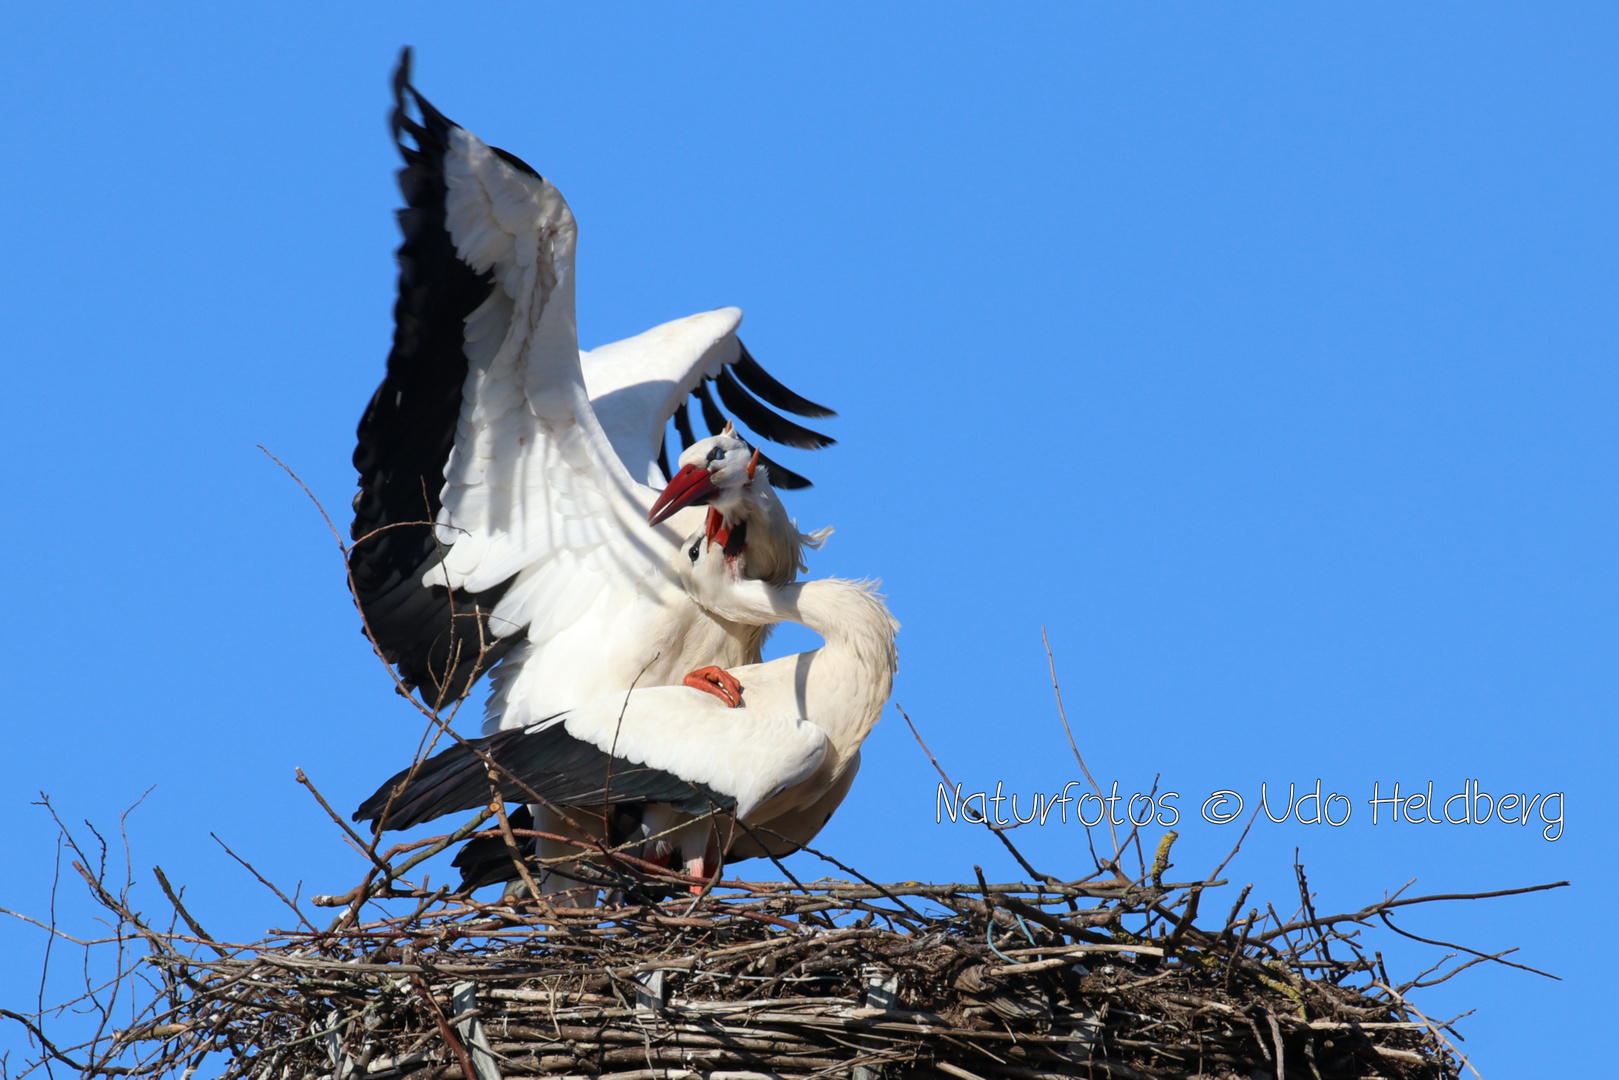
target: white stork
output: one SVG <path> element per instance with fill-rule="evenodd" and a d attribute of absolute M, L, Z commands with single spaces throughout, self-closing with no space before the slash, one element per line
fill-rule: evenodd
<path fill-rule="evenodd" d="M 896 622 L 870 584 L 828 579 L 777 585 L 743 576 L 747 553 L 728 555 L 699 532 L 690 537 L 683 579 L 692 597 L 720 618 L 739 623 L 798 622 L 822 635 L 824 647 L 734 670 L 745 689 L 742 707 L 730 708 L 712 696 L 684 686 L 651 687 L 605 695 L 545 720 L 449 748 L 420 766 L 407 784 L 408 769 L 393 776 L 358 809 L 354 820 L 375 820 L 387 805 L 389 827 L 405 828 L 440 815 L 488 804 L 487 758 L 507 773 L 502 794 L 515 801 L 539 796 L 554 804 L 678 809 L 684 815 L 702 814 L 712 806 L 732 813 L 748 829 L 721 830 L 734 855 L 786 854 L 812 839 L 839 804 L 858 770 L 860 745 L 880 717 L 897 669 Z M 685 872 L 702 878 L 713 871 L 716 838 L 708 819 L 697 819 L 676 832 L 652 858 L 679 847 Z M 659 815 L 642 834 L 680 823 L 676 815 Z"/>
<path fill-rule="evenodd" d="M 405 684 L 432 706 L 454 700 L 497 661 L 486 726 L 521 726 L 609 690 L 677 682 L 695 669 L 755 662 L 765 629 L 717 620 L 689 599 L 673 568 L 681 535 L 698 521 L 696 510 L 656 527 L 647 513 L 668 473 L 663 431 L 672 416 L 688 450 L 700 452 L 715 487 L 680 504 L 720 500 L 717 533 L 745 522 L 756 565 L 781 582 L 796 577 L 807 538 L 787 518 L 771 487 L 808 484 L 735 437 L 707 388 L 712 381 L 731 412 L 765 438 L 811 449 L 833 441 L 779 416 L 762 402 L 802 415 L 832 415 L 776 383 L 735 336 L 741 313 L 730 307 L 669 323 L 582 355 L 574 331 L 574 218 L 558 190 L 521 161 L 448 121 L 410 85 L 408 49 L 395 76 L 394 134 L 403 158 L 400 266 L 395 335 L 387 373 L 359 424 L 351 576 L 366 628 Z M 684 402 L 695 396 L 714 436 L 697 445 Z"/>

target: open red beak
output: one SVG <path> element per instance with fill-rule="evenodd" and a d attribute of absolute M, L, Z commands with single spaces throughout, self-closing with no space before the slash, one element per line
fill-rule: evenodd
<path fill-rule="evenodd" d="M 648 514 L 649 524 L 657 525 L 678 511 L 688 506 L 705 504 L 719 492 L 706 468 L 698 465 L 687 465 L 676 474 L 655 502 Z"/>

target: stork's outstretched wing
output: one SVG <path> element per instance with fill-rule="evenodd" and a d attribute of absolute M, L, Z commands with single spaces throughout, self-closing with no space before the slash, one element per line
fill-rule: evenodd
<path fill-rule="evenodd" d="M 735 333 L 741 313 L 730 308 L 677 321 L 587 355 L 578 353 L 573 310 L 575 221 L 560 193 L 516 156 L 485 144 L 441 114 L 410 85 L 408 49 L 394 78 L 393 135 L 404 160 L 395 337 L 385 377 L 361 419 L 354 461 L 360 475 L 349 570 L 368 629 L 403 681 L 431 703 L 453 699 L 523 637 L 543 643 L 591 610 L 606 618 L 615 607 L 603 590 L 668 588 L 664 573 L 675 531 L 654 532 L 641 523 L 657 461 L 668 465 L 662 437 L 671 415 L 689 446 L 688 394 L 696 396 L 711 431 L 725 425 L 708 387 L 761 436 L 812 448 L 832 441 L 774 414 L 765 403 L 802 415 L 832 415 L 777 383 L 748 355 Z M 771 481 L 782 488 L 808 483 L 784 467 L 772 465 Z"/>

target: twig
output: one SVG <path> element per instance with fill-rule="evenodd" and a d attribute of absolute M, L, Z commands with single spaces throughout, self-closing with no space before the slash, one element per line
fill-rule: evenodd
<path fill-rule="evenodd" d="M 393 874 L 392 868 L 375 855 L 374 851 L 359 835 L 328 803 L 300 767 L 295 767 L 295 780 L 308 790 L 327 814 L 340 828 L 358 852 L 367 857 L 385 877 L 391 878 Z"/>
<path fill-rule="evenodd" d="M 1413 1006 L 1399 993 L 1386 983 L 1373 983 L 1376 987 L 1388 993 L 1395 1002 L 1415 1016 L 1426 1026 L 1436 1041 L 1456 1056 L 1479 1080 L 1484 1080 L 1468 1059 L 1443 1032 L 1442 1030 Z"/>
<path fill-rule="evenodd" d="M 530 896 L 537 902 L 543 900 L 540 890 L 528 870 L 525 857 L 513 834 L 500 789 L 499 773 L 491 768 L 488 772 L 491 790 L 490 810 L 494 813 L 498 821 L 500 834 L 515 868 L 524 884 L 528 888 Z"/>
<path fill-rule="evenodd" d="M 180 916 L 194 933 L 211 947 L 221 958 L 231 955 L 224 949 L 205 931 L 184 906 L 175 890 L 171 886 L 161 867 L 154 865 L 153 872 L 162 890 Z"/>
<path fill-rule="evenodd" d="M 269 889 L 290 909 L 294 912 L 299 922 L 313 931 L 314 927 L 305 917 L 299 908 L 278 888 L 257 871 L 251 864 L 237 854 L 221 839 L 214 833 L 210 831 L 209 835 L 234 859 L 245 868 L 262 884 Z"/>
<path fill-rule="evenodd" d="M 1052 684 L 1061 721 L 1075 758 L 1098 798 L 1102 798 L 1102 792 L 1083 759 L 1067 718 L 1059 687 L 1053 654 L 1045 626 L 1041 626 L 1042 641 L 1047 653 Z M 1121 854 L 1121 850 L 1111 816 L 1107 816 L 1114 847 L 1115 866 Z"/>
<path fill-rule="evenodd" d="M 1455 949 L 1475 957 L 1480 961 L 1491 961 L 1539 975 L 1558 981 L 1562 981 L 1561 977 L 1535 968 L 1501 959 L 1506 953 L 1486 954 L 1467 947 L 1422 937 L 1403 930 L 1393 924 L 1386 911 L 1378 911 L 1378 916 L 1383 923 L 1397 934 L 1427 944 L 1445 948 Z M 1512 952 L 1518 950 L 1512 949 L 1505 952 Z"/>
<path fill-rule="evenodd" d="M 983 823 L 990 832 L 996 836 L 1028 874 L 1035 878 L 1053 884 L 1060 884 L 1060 879 L 1042 873 L 1034 869 L 1006 835 L 1003 829 L 997 827 L 986 819 Z M 905 720 L 914 737 L 949 789 L 954 791 L 955 787 L 920 735 L 916 727 L 900 705 L 896 701 L 895 706 Z"/>
<path fill-rule="evenodd" d="M 1329 925 L 1339 922 L 1362 922 L 1379 912 L 1410 905 L 1455 900 L 1475 900 L 1525 894 L 1569 886 L 1569 881 L 1551 883 L 1511 889 L 1469 894 L 1441 894 L 1405 899 L 1390 899 L 1366 907 L 1357 912 L 1334 915 L 1316 920 L 1323 925 Z M 1257 940 L 1270 940 L 1278 936 L 1309 927 L 1309 921 L 1298 921 L 1280 926 L 1261 935 Z"/>

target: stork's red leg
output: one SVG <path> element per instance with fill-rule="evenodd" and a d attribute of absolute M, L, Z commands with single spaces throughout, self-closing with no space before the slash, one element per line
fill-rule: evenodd
<path fill-rule="evenodd" d="M 712 694 L 720 698 L 733 708 L 740 706 L 743 688 L 739 681 L 728 672 L 716 666 L 706 666 L 695 670 L 684 677 L 683 684 Z"/>

